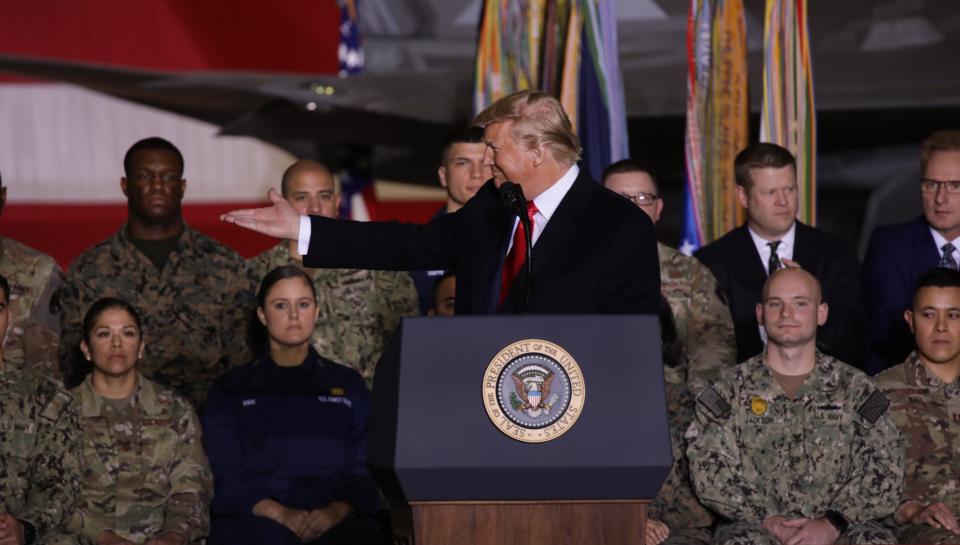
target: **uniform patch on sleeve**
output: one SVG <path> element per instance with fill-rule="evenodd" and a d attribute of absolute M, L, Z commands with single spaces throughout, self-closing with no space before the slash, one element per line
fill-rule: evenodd
<path fill-rule="evenodd" d="M 47 404 L 41 413 L 40 417 L 52 423 L 56 423 L 59 419 L 64 410 L 73 400 L 73 396 L 67 391 L 58 388 L 55 394 Z"/>
<path fill-rule="evenodd" d="M 890 404 L 889 400 L 881 391 L 877 390 L 872 393 L 862 405 L 858 408 L 857 412 L 868 421 L 873 424 L 886 412 Z"/>
<path fill-rule="evenodd" d="M 725 401 L 713 387 L 709 386 L 702 391 L 697 398 L 697 402 L 701 404 L 717 418 L 726 418 L 731 413 L 731 407 L 729 403 Z"/>

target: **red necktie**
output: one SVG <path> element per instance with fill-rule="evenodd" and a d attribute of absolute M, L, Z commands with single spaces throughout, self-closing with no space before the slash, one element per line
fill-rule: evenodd
<path fill-rule="evenodd" d="M 524 265 L 526 258 L 526 239 L 524 222 L 520 220 L 515 231 L 511 249 L 506 257 L 502 271 L 500 291 L 498 301 L 498 306 L 502 304 L 510 290 L 513 282 L 517 277 Z M 527 215 L 530 221 L 531 231 L 531 240 L 533 235 L 534 221 L 534 217 L 538 210 L 533 201 L 527 201 Z"/>

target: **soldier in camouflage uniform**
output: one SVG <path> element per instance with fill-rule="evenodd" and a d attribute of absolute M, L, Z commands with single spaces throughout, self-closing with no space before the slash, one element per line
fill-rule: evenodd
<path fill-rule="evenodd" d="M 40 376 L 32 370 L 8 368 L 0 353 L 0 542 L 17 544 L 72 545 L 80 543 L 79 538 L 65 533 L 65 519 L 72 511 L 77 502 L 79 490 L 79 430 L 77 408 L 72 395 L 52 378 Z M 7 281 L 0 276 L 0 337 L 7 324 Z"/>
<path fill-rule="evenodd" d="M 3 346 L 5 361 L 8 366 L 22 367 L 26 361 L 45 375 L 58 376 L 59 372 L 56 365 L 60 326 L 58 318 L 59 305 L 56 294 L 63 281 L 63 277 L 58 265 L 50 256 L 6 237 L 0 237 L 0 272 L 7 280 L 10 286 L 10 321 Z M 3 209 L 6 199 L 6 190 L 0 177 L 0 214 Z"/>
<path fill-rule="evenodd" d="M 412 280 L 406 272 L 345 269 L 309 269 L 316 291 L 319 312 L 311 342 L 320 355 L 357 370 L 370 386 L 372 382 L 375 368 L 380 356 L 402 317 L 419 315 L 417 294 Z M 333 176 L 327 168 L 313 161 L 299 160 L 284 172 L 280 191 L 298 213 L 336 218 L 339 206 L 339 198 Z M 250 266 L 259 279 L 278 266 L 291 265 L 302 266 L 302 260 L 297 251 L 297 242 L 285 241 L 250 260 Z"/>
<path fill-rule="evenodd" d="M 956 518 L 960 512 L 960 469 L 957 458 L 960 447 L 960 321 L 960 274 L 956 270 L 939 268 L 932 270 L 919 277 L 911 311 L 906 312 L 907 321 L 913 331 L 917 349 L 905 362 L 883 372 L 874 379 L 891 401 L 890 412 L 904 438 L 906 449 L 904 491 L 901 503 L 895 514 L 898 543 L 937 544 L 960 543 L 960 527 Z"/>
<path fill-rule="evenodd" d="M 765 283 L 761 304 L 757 308 L 758 321 L 765 326 L 769 338 L 766 351 L 736 367 L 724 370 L 720 379 L 697 396 L 696 417 L 686 434 L 691 475 L 696 491 L 703 503 L 728 521 L 718 527 L 715 538 L 717 544 L 842 543 L 894 543 L 893 535 L 873 520 L 890 515 L 899 504 L 903 475 L 903 446 L 898 432 L 887 411 L 889 401 L 862 372 L 816 350 L 816 327 L 827 319 L 827 306 L 821 303 L 819 282 L 799 267 L 777 270 Z"/>
<path fill-rule="evenodd" d="M 108 298 L 94 303 L 84 321 L 84 340 L 81 346 L 86 359 L 92 362 L 92 373 L 74 390 L 81 403 L 80 427 L 83 439 L 80 506 L 70 520 L 70 528 L 98 545 L 127 545 L 131 542 L 152 545 L 180 545 L 199 542 L 209 531 L 209 507 L 213 492 L 212 474 L 202 447 L 201 431 L 196 413 L 186 399 L 140 375 L 136 368 L 139 353 L 144 352 L 139 315 L 126 301 Z"/>
<path fill-rule="evenodd" d="M 196 404 L 202 403 L 213 380 L 231 366 L 240 364 L 252 357 L 246 341 L 247 329 L 254 307 L 255 280 L 244 261 L 237 253 L 184 224 L 182 219 L 181 204 L 186 182 L 182 178 L 183 162 L 178 150 L 166 140 L 151 138 L 140 141 L 130 148 L 124 162 L 126 175 L 120 183 L 128 200 L 128 222 L 114 235 L 84 252 L 71 265 L 61 294 L 62 328 L 61 356 L 65 359 L 73 355 L 80 340 L 81 318 L 92 303 L 103 297 L 116 297 L 129 301 L 142 313 L 145 329 L 151 333 L 150 347 L 139 367 L 145 375 L 185 396 Z"/>
<path fill-rule="evenodd" d="M 736 364 L 736 343 L 732 318 L 727 304 L 721 297 L 717 282 L 710 270 L 696 259 L 658 242 L 658 251 L 661 280 L 661 292 L 670 304 L 679 337 L 685 348 L 687 359 L 678 366 L 665 368 L 665 380 L 671 384 L 687 384 L 696 394 L 717 378 L 721 369 Z M 649 215 L 656 225 L 664 205 L 663 199 L 659 197 L 656 177 L 648 166 L 638 160 L 626 159 L 610 165 L 604 172 L 603 185 L 628 198 Z"/>

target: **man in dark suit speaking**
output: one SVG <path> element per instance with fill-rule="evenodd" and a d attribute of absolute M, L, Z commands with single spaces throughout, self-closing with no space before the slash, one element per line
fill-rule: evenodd
<path fill-rule="evenodd" d="M 456 272 L 456 314 L 515 313 L 519 312 L 565 314 L 618 313 L 656 314 L 659 306 L 659 270 L 654 229 L 649 217 L 627 200 L 592 181 L 577 165 L 581 149 L 569 119 L 557 99 L 539 91 L 523 91 L 506 97 L 488 107 L 474 122 L 484 128 L 484 165 L 492 169 L 493 177 L 457 212 L 440 216 L 423 225 L 376 222 L 362 223 L 299 215 L 274 190 L 270 192 L 272 207 L 229 212 L 221 219 L 275 237 L 297 240 L 306 267 L 362 268 L 399 270 L 446 269 Z M 530 283 L 526 271 L 526 229 L 516 213 L 505 205 L 498 188 L 510 181 L 521 187 L 526 203 L 522 211 L 530 220 L 532 245 Z"/>

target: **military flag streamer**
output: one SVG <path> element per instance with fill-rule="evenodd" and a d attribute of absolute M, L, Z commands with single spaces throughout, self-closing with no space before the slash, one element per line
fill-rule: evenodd
<path fill-rule="evenodd" d="M 765 13 L 762 111 L 760 133 L 760 141 L 774 143 L 787 149 L 796 156 L 799 203 L 798 218 L 805 223 L 816 224 L 816 126 L 812 71 L 807 18 L 807 0 L 767 0 Z"/>
<path fill-rule="evenodd" d="M 500 98 L 519 90 L 540 89 L 559 98 L 576 129 L 584 146 L 584 167 L 597 179 L 606 165 L 629 155 L 623 89 L 617 49 L 616 3 L 602 0 L 484 0 L 475 69 L 474 110 L 476 114 Z"/>
<path fill-rule="evenodd" d="M 749 133 L 749 116 L 746 29 L 742 0 L 690 0 L 687 29 L 687 109 L 685 139 L 685 220 L 681 250 L 689 254 L 700 246 L 718 238 L 742 222 L 743 215 L 736 198 L 733 161 L 737 153 L 747 145 Z"/>

